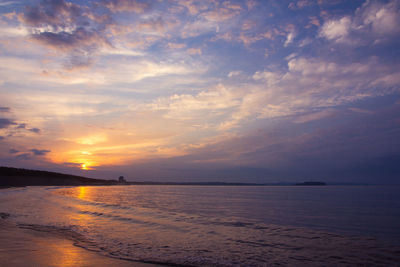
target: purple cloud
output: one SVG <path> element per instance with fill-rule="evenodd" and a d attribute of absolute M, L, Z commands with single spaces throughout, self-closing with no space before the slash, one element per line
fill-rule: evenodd
<path fill-rule="evenodd" d="M 35 133 L 39 133 L 40 131 L 40 129 L 36 128 L 30 128 L 32 129 L 27 129 L 30 131 Z"/>
<path fill-rule="evenodd" d="M 25 123 L 21 123 L 15 128 L 20 129 L 25 129 L 32 132 L 37 133 L 41 132 L 40 131 L 40 129 L 38 128 L 27 128 L 27 124 Z"/>
<path fill-rule="evenodd" d="M 17 129 L 26 129 L 26 124 L 24 123 L 20 123 L 19 125 L 18 123 Z"/>
<path fill-rule="evenodd" d="M 24 153 L 17 155 L 15 158 L 19 160 L 30 160 L 32 158 L 32 154 L 28 153 Z"/>
<path fill-rule="evenodd" d="M 72 19 L 74 21 L 78 20 L 82 15 L 83 11 L 81 7 L 75 4 L 61 0 L 43 0 L 39 5 L 35 6 L 27 7 L 25 13 L 22 18 L 25 23 L 31 26 L 38 27 L 42 27 L 51 26 L 55 30 L 63 29 L 68 26 L 68 19 Z"/>
<path fill-rule="evenodd" d="M 45 0 L 35 6 L 28 6 L 23 14 L 18 15 L 20 20 L 26 25 L 31 27 L 32 31 L 31 35 L 32 39 L 49 48 L 71 55 L 68 66 L 73 68 L 77 62 L 79 66 L 91 65 L 91 54 L 95 52 L 98 48 L 106 46 L 111 46 L 105 35 L 104 31 L 108 23 L 112 20 L 106 16 L 101 16 L 92 13 L 88 6 L 79 5 L 61 0 Z"/>
<path fill-rule="evenodd" d="M 8 107 L 1 107 L 0 105 L 0 112 L 9 112 L 10 110 L 10 108 Z"/>
<path fill-rule="evenodd" d="M 41 156 L 46 154 L 52 151 L 48 150 L 44 150 L 34 149 L 29 150 L 33 153 L 33 155 L 37 156 Z"/>
<path fill-rule="evenodd" d="M 15 125 L 15 122 L 12 121 L 6 118 L 0 118 L 0 129 L 6 128 L 10 126 L 11 125 Z"/>
<path fill-rule="evenodd" d="M 14 149 L 10 149 L 9 152 L 11 154 L 15 154 L 19 152 L 18 150 Z"/>

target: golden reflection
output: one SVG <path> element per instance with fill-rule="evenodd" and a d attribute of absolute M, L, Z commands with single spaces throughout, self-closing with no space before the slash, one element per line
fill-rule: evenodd
<path fill-rule="evenodd" d="M 74 213 L 70 213 L 69 216 L 69 220 L 74 224 L 84 228 L 89 227 L 89 226 L 94 224 L 95 222 L 93 218 L 90 214 L 90 212 L 92 212 L 93 207 L 79 203 L 75 203 L 75 208 L 81 212 Z M 91 191 L 90 187 L 81 186 L 73 189 L 73 196 L 79 199 L 83 200 L 87 200 L 90 195 Z"/>
<path fill-rule="evenodd" d="M 82 256 L 81 250 L 66 242 L 62 242 L 57 248 L 54 248 L 60 253 L 57 253 L 57 257 L 53 257 L 53 263 L 54 263 L 58 266 L 66 267 L 69 266 L 77 266 L 77 264 L 81 264 L 81 260 Z"/>
<path fill-rule="evenodd" d="M 79 187 L 78 190 L 79 188 L 78 196 L 76 196 L 80 199 L 84 199 L 87 194 L 88 194 L 87 191 L 87 187 Z"/>

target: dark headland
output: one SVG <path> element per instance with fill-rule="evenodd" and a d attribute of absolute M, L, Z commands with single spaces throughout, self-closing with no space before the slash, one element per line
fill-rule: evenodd
<path fill-rule="evenodd" d="M 24 169 L 18 168 L 4 167 L 0 167 L 0 187 L 8 187 L 31 186 L 53 186 L 86 185 L 114 185 L 119 183 L 115 180 L 110 180 L 96 179 L 73 175 L 53 172 L 45 171 Z"/>

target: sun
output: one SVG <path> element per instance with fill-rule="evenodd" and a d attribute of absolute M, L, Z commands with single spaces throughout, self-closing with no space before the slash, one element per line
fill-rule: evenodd
<path fill-rule="evenodd" d="M 90 170 L 89 166 L 85 163 L 82 163 L 81 165 L 81 169 L 84 170 Z"/>

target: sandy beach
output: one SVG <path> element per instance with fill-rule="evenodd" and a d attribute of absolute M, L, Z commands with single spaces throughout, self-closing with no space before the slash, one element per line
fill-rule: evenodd
<path fill-rule="evenodd" d="M 158 265 L 130 261 L 107 257 L 95 252 L 74 245 L 74 241 L 61 236 L 54 233 L 38 231 L 26 228 L 21 228 L 4 218 L 0 220 L 0 267 L 19 266 L 72 266 L 104 266 L 125 267 L 132 266 L 145 267 L 160 266 Z"/>

